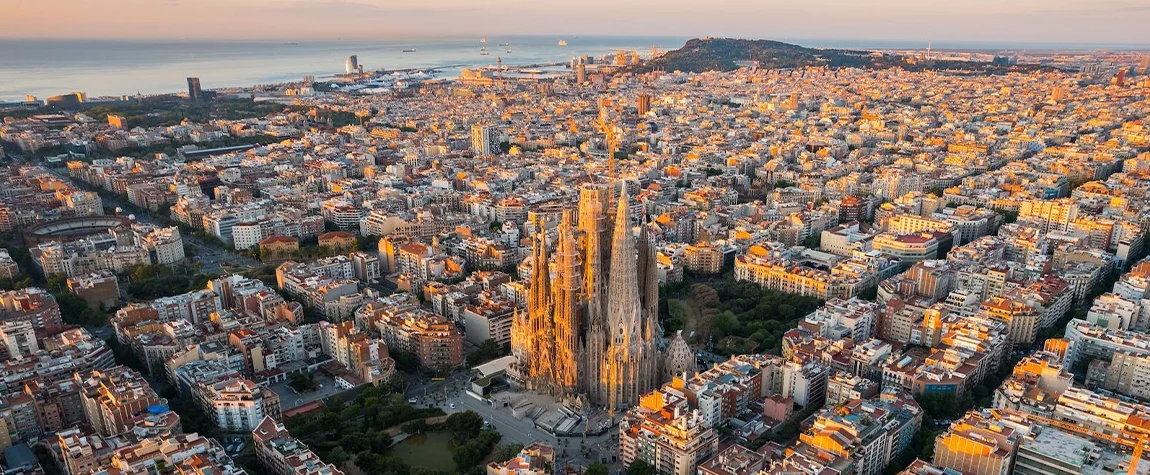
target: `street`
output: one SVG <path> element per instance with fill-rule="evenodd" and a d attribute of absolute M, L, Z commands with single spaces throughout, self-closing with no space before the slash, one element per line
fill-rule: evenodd
<path fill-rule="evenodd" d="M 606 462 L 613 472 L 617 467 L 611 462 L 618 452 L 618 446 L 615 440 L 618 431 L 612 429 L 603 435 L 588 437 L 557 437 L 535 426 L 530 418 L 516 419 L 507 407 L 493 407 L 484 400 L 480 400 L 465 391 L 468 383 L 468 374 L 464 372 L 455 374 L 442 381 L 422 381 L 412 384 L 408 389 L 405 397 L 420 407 L 439 407 L 449 414 L 471 410 L 477 413 L 503 436 L 501 443 L 519 443 L 525 446 L 533 442 L 541 442 L 556 448 L 556 466 L 564 463 L 574 466 L 585 466 L 594 462 Z"/>
<path fill-rule="evenodd" d="M 202 271 L 209 274 L 230 273 L 260 266 L 258 261 L 237 254 L 214 244 L 210 244 L 186 232 L 181 232 L 181 240 L 195 251 L 186 257 L 200 262 Z M 101 198 L 105 205 L 127 210 L 133 205 L 126 202 L 126 198 L 117 196 L 113 197 L 111 192 L 102 189 Z M 86 183 L 74 180 L 60 169 L 45 167 L 53 174 L 74 184 L 80 188 L 94 191 L 93 187 Z M 167 226 L 146 213 L 133 213 L 134 218 L 139 222 L 159 226 Z M 233 267 L 244 267 L 238 269 Z"/>
<path fill-rule="evenodd" d="M 288 381 L 281 382 L 270 386 L 270 388 L 277 393 L 281 401 L 281 409 L 288 410 L 341 393 L 345 390 L 338 386 L 334 380 L 318 371 L 311 373 L 311 374 L 318 386 L 316 390 L 310 392 L 300 393 L 295 392 Z"/>

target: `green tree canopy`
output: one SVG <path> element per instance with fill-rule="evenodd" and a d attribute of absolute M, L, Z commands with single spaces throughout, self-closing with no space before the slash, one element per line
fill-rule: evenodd
<path fill-rule="evenodd" d="M 591 463 L 587 468 L 584 473 L 584 475 L 608 475 L 609 471 L 607 466 L 603 464 L 599 463 Z"/>
<path fill-rule="evenodd" d="M 649 463 L 641 459 L 637 459 L 629 465 L 626 471 L 626 475 L 655 475 L 656 471 Z"/>
<path fill-rule="evenodd" d="M 477 413 L 473 411 L 466 411 L 453 414 L 448 417 L 446 421 L 446 428 L 451 431 L 457 443 L 462 443 L 479 435 L 483 428 L 483 418 Z"/>

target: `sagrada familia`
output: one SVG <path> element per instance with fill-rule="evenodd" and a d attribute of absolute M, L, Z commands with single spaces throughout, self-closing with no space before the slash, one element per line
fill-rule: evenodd
<path fill-rule="evenodd" d="M 547 393 L 569 401 L 574 400 L 607 408 L 612 413 L 637 404 L 640 396 L 659 387 L 663 381 L 659 345 L 657 260 L 644 226 L 636 243 L 628 213 L 629 205 L 625 185 L 618 196 L 614 221 L 608 214 L 613 187 L 599 184 L 585 184 L 580 189 L 577 225 L 569 209 L 563 214 L 554 253 L 549 252 L 545 231 L 536 232 L 526 311 L 514 314 L 511 332 L 512 353 L 516 358 L 507 372 L 514 386 L 526 390 Z"/>

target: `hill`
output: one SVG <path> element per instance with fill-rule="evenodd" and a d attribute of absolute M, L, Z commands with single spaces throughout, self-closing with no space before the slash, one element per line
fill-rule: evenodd
<path fill-rule="evenodd" d="M 773 69 L 792 68 L 821 65 L 840 67 L 849 66 L 867 67 L 872 64 L 868 52 L 862 51 L 834 50 L 823 50 L 770 40 L 753 40 L 722 38 L 706 38 L 704 39 L 692 39 L 679 49 L 671 51 L 652 61 L 639 67 L 639 71 L 658 69 L 669 71 L 700 72 L 713 70 L 718 71 L 726 71 L 737 69 L 736 61 L 758 61 L 760 67 Z"/>
<path fill-rule="evenodd" d="M 988 63 L 979 63 L 960 61 L 935 61 L 929 65 L 907 61 L 907 57 L 874 55 L 870 51 L 838 49 L 817 49 L 777 41 L 722 38 L 689 39 L 681 49 L 670 51 L 654 60 L 632 68 L 632 72 L 648 72 L 653 70 L 693 72 L 714 71 L 730 71 L 738 68 L 737 61 L 758 61 L 760 68 L 775 69 L 798 68 L 812 66 L 873 68 L 878 69 L 897 67 L 909 70 L 941 69 L 988 73 L 1045 69 L 1037 66 L 1007 66 Z"/>

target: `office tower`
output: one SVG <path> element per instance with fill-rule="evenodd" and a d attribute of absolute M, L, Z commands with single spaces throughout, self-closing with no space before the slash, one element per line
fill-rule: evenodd
<path fill-rule="evenodd" d="M 313 75 L 305 75 L 303 78 L 303 84 L 310 86 L 314 84 L 315 80 L 315 76 Z"/>
<path fill-rule="evenodd" d="M 526 312 L 516 312 L 512 325 L 512 351 L 516 359 L 509 369 L 509 375 L 516 386 L 561 397 L 579 397 L 613 411 L 636 405 L 642 395 L 658 387 L 663 380 L 659 367 L 662 358 L 657 343 L 658 288 L 655 255 L 644 228 L 636 241 L 630 224 L 629 201 L 624 186 L 619 197 L 609 255 L 602 256 L 609 188 L 602 185 L 591 185 L 580 190 L 580 208 L 577 228 L 571 211 L 565 212 L 559 228 L 556 252 L 550 252 L 544 231 L 537 232 L 531 258 L 532 270 Z M 609 270 L 604 277 L 604 260 Z"/>
<path fill-rule="evenodd" d="M 1125 82 L 1126 72 L 1128 71 L 1124 68 L 1118 70 L 1115 80 L 1115 84 L 1119 87 L 1125 87 Z"/>
<path fill-rule="evenodd" d="M 188 89 L 188 95 L 190 100 L 195 101 L 199 101 L 203 100 L 203 92 L 201 86 L 200 79 L 197 77 L 187 77 Z"/>
<path fill-rule="evenodd" d="M 477 124 L 472 126 L 471 136 L 472 142 L 472 150 L 477 155 L 486 155 L 499 154 L 501 151 L 501 145 L 496 127 L 486 126 Z"/>
<path fill-rule="evenodd" d="M 638 97 L 638 104 L 637 106 L 639 115 L 646 115 L 650 111 L 650 107 L 651 99 L 650 95 L 646 93 L 641 93 Z"/>
<path fill-rule="evenodd" d="M 798 96 L 796 92 L 791 92 L 788 103 L 788 108 L 791 110 L 798 110 Z"/>
<path fill-rule="evenodd" d="M 1066 95 L 1066 87 L 1059 85 L 1052 88 L 1051 97 L 1052 101 L 1060 102 L 1064 100 Z"/>
<path fill-rule="evenodd" d="M 585 62 L 581 60 L 577 66 L 577 77 L 576 79 L 578 84 L 584 84 L 586 81 L 586 66 Z"/>
<path fill-rule="evenodd" d="M 1147 74 L 1150 70 L 1150 53 L 1142 56 L 1140 63 L 1139 69 L 1138 70 L 1139 74 Z"/>
<path fill-rule="evenodd" d="M 346 61 L 345 69 L 347 74 L 357 73 L 359 70 L 358 58 L 357 55 L 350 55 Z"/>

